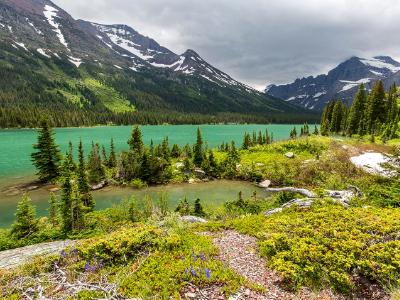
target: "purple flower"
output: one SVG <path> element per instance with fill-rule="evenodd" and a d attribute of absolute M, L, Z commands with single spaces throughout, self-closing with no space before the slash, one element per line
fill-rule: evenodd
<path fill-rule="evenodd" d="M 193 276 L 197 276 L 197 272 L 192 268 L 191 269 L 191 273 Z"/>
<path fill-rule="evenodd" d="M 206 259 L 206 257 L 204 253 L 201 253 L 200 255 L 200 259 L 203 261 L 207 260 Z"/>
<path fill-rule="evenodd" d="M 195 263 L 197 261 L 197 257 L 196 254 L 193 254 L 193 259 Z"/>
<path fill-rule="evenodd" d="M 68 257 L 67 256 L 66 252 L 63 250 L 60 252 L 60 255 L 64 258 Z"/>
<path fill-rule="evenodd" d="M 77 248 L 75 248 L 70 252 L 74 255 L 77 255 L 78 253 L 78 252 Z"/>
<path fill-rule="evenodd" d="M 86 262 L 85 267 L 85 271 L 87 272 L 91 272 L 93 270 L 92 266 L 90 266 L 89 262 Z"/>
<path fill-rule="evenodd" d="M 206 277 L 209 281 L 211 278 L 211 270 L 207 268 L 206 267 L 205 272 Z"/>
<path fill-rule="evenodd" d="M 183 260 L 181 261 L 185 261 L 185 256 L 182 255 L 181 259 Z"/>
<path fill-rule="evenodd" d="M 186 268 L 185 271 L 186 274 L 190 273 L 189 272 L 189 268 Z"/>

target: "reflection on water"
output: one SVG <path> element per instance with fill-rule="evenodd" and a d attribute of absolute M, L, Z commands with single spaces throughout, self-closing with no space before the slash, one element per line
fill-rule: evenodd
<path fill-rule="evenodd" d="M 141 200 L 145 195 L 149 195 L 152 199 L 157 200 L 160 193 L 166 193 L 169 202 L 170 208 L 175 208 L 180 199 L 187 198 L 189 203 L 193 203 L 199 197 L 205 209 L 220 206 L 226 201 L 236 199 L 239 192 L 242 191 L 244 198 L 251 197 L 256 190 L 258 197 L 265 198 L 268 194 L 263 190 L 248 182 L 221 180 L 217 181 L 206 182 L 191 184 L 181 184 L 151 187 L 145 189 L 137 190 L 131 188 L 109 187 L 99 191 L 95 191 L 93 195 L 96 201 L 96 209 L 103 209 L 118 203 L 124 198 L 135 197 Z M 13 222 L 15 210 L 18 201 L 21 197 L 21 194 L 13 195 L 6 195 L 4 191 L 0 193 L 0 227 L 8 226 Z M 47 215 L 49 192 L 46 188 L 42 188 L 28 193 L 37 209 L 37 215 L 42 216 Z"/>

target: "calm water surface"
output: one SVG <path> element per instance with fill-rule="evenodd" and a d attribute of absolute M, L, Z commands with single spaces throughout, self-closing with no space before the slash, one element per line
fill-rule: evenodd
<path fill-rule="evenodd" d="M 15 129 L 11 130 L 0 130 L 0 226 L 8 225 L 12 222 L 16 204 L 21 196 L 7 192 L 9 187 L 35 179 L 35 171 L 30 160 L 30 155 L 33 151 L 32 146 L 36 141 L 38 131 L 31 129 Z M 167 192 L 170 196 L 171 205 L 175 203 L 186 194 L 191 201 L 198 197 L 204 202 L 211 203 L 221 203 L 236 195 L 241 190 L 250 194 L 255 187 L 248 183 L 234 183 L 224 181 L 199 184 L 150 188 L 145 191 L 136 191 L 129 189 L 121 189 L 115 188 L 94 193 L 98 209 L 109 207 L 123 198 L 133 194 L 140 196 L 148 193 L 154 196 L 162 190 Z M 76 146 L 81 138 L 87 154 L 92 141 L 105 145 L 107 149 L 111 138 L 113 137 L 117 152 L 128 148 L 127 142 L 133 126 L 115 126 L 111 127 L 71 128 L 56 128 L 56 142 L 64 153 L 70 140 Z M 268 129 L 274 136 L 275 140 L 287 139 L 294 125 L 201 125 L 204 140 L 208 143 L 209 147 L 214 148 L 224 142 L 234 141 L 240 147 L 244 133 Z M 181 146 L 187 143 L 195 143 L 197 125 L 162 125 L 160 126 L 141 126 L 144 142 L 149 145 L 151 140 L 156 144 L 160 143 L 164 137 L 168 136 L 171 145 L 175 143 Z M 29 193 L 37 208 L 39 215 L 45 215 L 49 193 L 45 188 Z M 297 126 L 299 133 L 301 124 Z"/>

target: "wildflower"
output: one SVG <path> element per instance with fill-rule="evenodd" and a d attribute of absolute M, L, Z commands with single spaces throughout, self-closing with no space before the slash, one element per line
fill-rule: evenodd
<path fill-rule="evenodd" d="M 67 256 L 66 252 L 64 251 L 66 250 L 62 250 L 60 253 L 61 257 L 66 258 Z"/>
<path fill-rule="evenodd" d="M 92 266 L 90 266 L 89 262 L 86 262 L 85 267 L 85 271 L 87 272 L 91 272 L 93 270 Z"/>
<path fill-rule="evenodd" d="M 206 277 L 209 281 L 211 278 L 211 270 L 207 268 L 206 267 L 205 272 Z"/>
<path fill-rule="evenodd" d="M 196 254 L 193 254 L 193 259 L 195 263 L 197 261 L 197 257 Z"/>
<path fill-rule="evenodd" d="M 206 257 L 204 253 L 201 253 L 200 255 L 200 259 L 203 261 L 207 260 L 206 259 Z"/>
<path fill-rule="evenodd" d="M 193 276 L 197 276 L 197 272 L 192 268 L 191 269 L 191 273 Z"/>
<path fill-rule="evenodd" d="M 183 254 L 181 258 L 183 262 L 184 260 L 185 262 L 185 256 Z"/>

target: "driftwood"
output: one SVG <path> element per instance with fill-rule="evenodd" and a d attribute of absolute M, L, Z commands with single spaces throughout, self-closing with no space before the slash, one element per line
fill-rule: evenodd
<path fill-rule="evenodd" d="M 284 187 L 280 188 L 266 188 L 266 191 L 271 192 L 291 192 L 300 194 L 306 197 L 312 198 L 316 198 L 317 196 L 315 193 L 309 190 L 301 188 L 287 187 Z"/>

